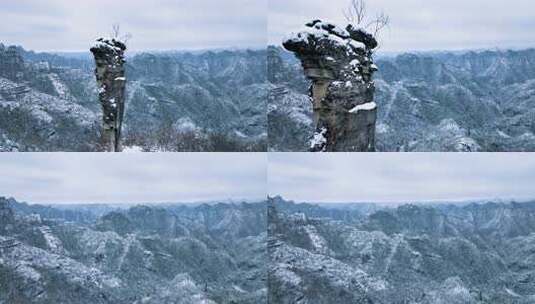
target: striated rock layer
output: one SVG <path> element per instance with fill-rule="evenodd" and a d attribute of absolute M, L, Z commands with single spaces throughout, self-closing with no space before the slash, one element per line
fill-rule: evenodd
<path fill-rule="evenodd" d="M 284 47 L 295 54 L 300 60 L 307 78 L 312 79 L 312 85 L 309 93 L 312 99 L 314 114 L 315 133 L 310 146 L 311 151 L 375 151 L 375 144 L 376 104 L 374 100 L 375 87 L 371 77 L 377 69 L 371 60 L 372 50 L 377 47 L 377 42 L 373 36 L 361 29 L 349 25 L 344 29 L 320 20 L 316 20 L 306 24 L 307 29 L 294 35 L 283 43 Z"/>

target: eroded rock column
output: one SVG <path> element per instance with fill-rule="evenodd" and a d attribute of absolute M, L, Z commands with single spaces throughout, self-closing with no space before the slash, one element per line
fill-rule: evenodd
<path fill-rule="evenodd" d="M 106 150 L 112 152 L 117 152 L 121 151 L 121 147 L 120 143 L 122 123 L 124 114 L 125 92 L 125 86 L 126 82 L 124 65 L 125 61 L 124 53 L 127 46 L 123 43 L 114 39 L 109 40 L 101 38 L 96 41 L 98 42 L 89 50 L 93 53 L 96 65 L 95 73 L 98 87 L 99 99 L 103 110 L 102 139 L 103 144 Z"/>
<path fill-rule="evenodd" d="M 8 229 L 9 231 L 10 226 L 14 224 L 14 213 L 11 208 L 10 208 L 8 199 L 4 197 L 0 197 L 0 234 L 4 234 Z"/>
<path fill-rule="evenodd" d="M 330 152 L 341 151 L 375 151 L 375 141 L 376 105 L 374 101 L 374 93 L 375 89 L 372 77 L 373 72 L 377 70 L 372 61 L 372 50 L 378 46 L 374 37 L 365 31 L 349 25 L 344 29 L 320 20 L 316 20 L 306 24 L 306 30 L 293 35 L 283 43 L 284 47 L 295 54 L 301 61 L 306 77 L 312 80 L 310 92 L 314 113 L 315 133 L 311 143 L 311 151 L 326 151 Z"/>

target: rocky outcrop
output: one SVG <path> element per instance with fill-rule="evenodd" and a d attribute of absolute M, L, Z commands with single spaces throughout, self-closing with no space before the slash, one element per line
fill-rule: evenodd
<path fill-rule="evenodd" d="M 311 151 L 375 151 L 375 136 L 376 104 L 374 100 L 374 84 L 372 80 L 372 75 L 377 69 L 372 61 L 372 50 L 378 46 L 374 37 L 363 30 L 349 25 L 344 29 L 340 28 L 333 24 L 318 20 L 306 24 L 307 29 L 294 35 L 283 43 L 284 47 L 295 54 L 300 60 L 306 76 L 313 82 L 309 92 L 312 99 L 314 114 L 315 133 L 311 143 Z"/>
<path fill-rule="evenodd" d="M 111 40 L 100 38 L 95 45 L 90 50 L 93 54 L 96 66 L 95 72 L 98 88 L 99 98 L 103 111 L 102 140 L 104 147 L 107 151 L 121 151 L 120 140 L 124 113 L 126 80 L 125 75 L 125 58 L 124 53 L 126 49 L 126 45 L 118 40 L 112 39 Z"/>
<path fill-rule="evenodd" d="M 14 215 L 13 211 L 10 207 L 9 204 L 9 200 L 4 197 L 0 197 L 0 234 L 2 234 L 9 230 L 11 225 L 14 223 Z"/>
<path fill-rule="evenodd" d="M 21 80 L 24 75 L 24 61 L 22 56 L 16 46 L 10 46 L 6 47 L 2 44 L 0 44 L 0 77 L 2 77 L 15 81 Z"/>

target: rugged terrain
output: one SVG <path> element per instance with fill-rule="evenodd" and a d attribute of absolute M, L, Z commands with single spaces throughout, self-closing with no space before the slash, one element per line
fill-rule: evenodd
<path fill-rule="evenodd" d="M 268 249 L 270 260 L 268 279 L 269 300 L 275 303 L 385 303 L 392 304 L 411 303 L 415 304 L 460 303 L 533 303 L 535 299 L 535 202 L 517 203 L 475 203 L 463 205 L 403 205 L 393 208 L 384 208 L 371 212 L 368 206 L 360 208 L 353 205 L 330 207 L 289 203 L 278 196 L 268 200 Z"/>
<path fill-rule="evenodd" d="M 43 206 L 28 205 L 11 199 L 0 198 L 0 303 L 181 303 L 185 304 L 216 303 L 266 303 L 267 291 L 266 211 L 265 203 L 220 204 L 191 206 L 181 205 L 139 206 L 123 209 L 101 206 L 92 209 L 88 206 L 78 209 L 71 206 L 65 209 Z"/>
<path fill-rule="evenodd" d="M 411 53 L 390 57 L 376 55 L 375 62 L 380 70 L 374 75 L 376 88 L 375 99 L 378 106 L 377 147 L 378 151 L 535 151 L 535 49 L 513 51 L 470 51 L 455 53 Z M 270 85 L 268 112 L 269 149 L 273 151 L 306 151 L 313 133 L 312 126 L 312 107 L 307 95 L 309 84 L 302 75 L 302 69 L 297 59 L 281 48 L 270 46 L 268 50 L 268 77 Z"/>
<path fill-rule="evenodd" d="M 266 50 L 222 50 L 191 53 L 181 52 L 139 53 L 127 58 L 126 69 L 126 108 L 124 126 L 124 146 L 148 151 L 266 151 L 267 133 L 266 104 L 268 87 L 266 77 Z M 94 63 L 89 53 L 61 54 L 37 53 L 14 46 L 6 47 L 0 43 L 0 151 L 90 151 L 101 150 L 99 139 L 101 111 L 94 71 Z"/>

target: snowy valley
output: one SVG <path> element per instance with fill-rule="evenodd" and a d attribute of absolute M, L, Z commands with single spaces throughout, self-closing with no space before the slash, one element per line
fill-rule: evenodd
<path fill-rule="evenodd" d="M 535 231 L 535 202 L 509 203 L 484 202 L 460 204 L 402 204 L 397 207 L 368 204 L 322 205 L 302 203 L 298 204 L 273 196 L 268 203 L 269 299 L 272 303 L 331 303 L 334 298 L 339 303 L 361 303 L 374 304 L 412 303 L 416 304 L 459 303 L 473 304 L 494 303 L 533 303 L 535 299 L 534 269 Z"/>
<path fill-rule="evenodd" d="M 266 222 L 265 203 L 250 203 L 230 204 L 226 203 L 193 205 L 175 204 L 120 207 L 110 205 L 62 206 L 29 205 L 12 199 L 0 198 L 0 303 L 136 303 L 205 303 L 266 303 L 267 291 L 267 277 Z"/>

